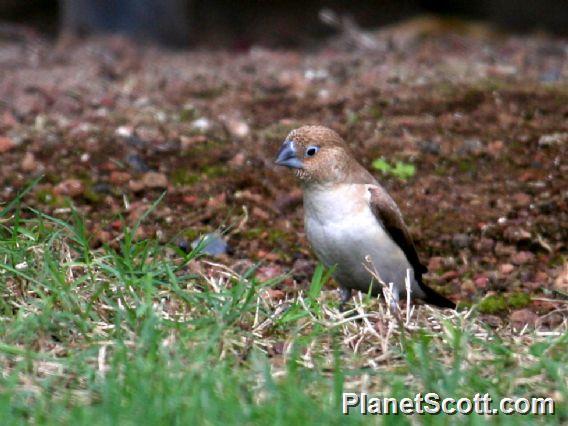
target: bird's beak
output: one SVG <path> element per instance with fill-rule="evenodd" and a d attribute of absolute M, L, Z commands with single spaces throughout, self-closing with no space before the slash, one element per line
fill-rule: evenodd
<path fill-rule="evenodd" d="M 298 169 L 302 169 L 303 167 L 302 161 L 297 157 L 293 139 L 284 142 L 275 160 L 275 164 L 292 168 Z"/>

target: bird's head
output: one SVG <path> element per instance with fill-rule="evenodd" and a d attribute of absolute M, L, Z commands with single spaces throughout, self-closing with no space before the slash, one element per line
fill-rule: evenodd
<path fill-rule="evenodd" d="M 320 126 L 303 126 L 289 133 L 279 151 L 275 160 L 275 164 L 295 169 L 297 177 L 305 183 L 331 184 L 343 181 L 348 171 L 350 163 L 350 156 L 346 145 L 342 138 L 334 131 L 326 127 Z"/>

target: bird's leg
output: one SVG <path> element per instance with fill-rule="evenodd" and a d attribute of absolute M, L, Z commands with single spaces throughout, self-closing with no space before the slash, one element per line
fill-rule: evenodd
<path fill-rule="evenodd" d="M 347 302 L 351 299 L 352 293 L 351 289 L 341 286 L 339 287 L 340 297 L 340 301 L 339 310 L 340 312 L 344 312 L 346 307 Z"/>

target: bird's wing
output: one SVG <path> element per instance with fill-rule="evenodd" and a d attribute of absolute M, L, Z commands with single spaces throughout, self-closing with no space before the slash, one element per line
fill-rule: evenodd
<path fill-rule="evenodd" d="M 414 270 L 416 280 L 421 282 L 422 274 L 427 272 L 427 267 L 421 263 L 414 243 L 403 220 L 401 213 L 395 202 L 382 187 L 373 185 L 368 185 L 368 190 L 370 194 L 370 207 L 374 215 L 382 224 L 384 229 L 394 241 L 402 250 Z"/>

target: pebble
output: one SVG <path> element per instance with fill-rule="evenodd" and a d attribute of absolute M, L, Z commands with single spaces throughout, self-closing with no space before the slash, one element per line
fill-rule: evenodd
<path fill-rule="evenodd" d="M 227 130 L 231 135 L 237 139 L 242 139 L 250 134 L 250 127 L 245 121 L 238 119 L 230 118 L 225 121 L 225 126 Z"/>
<path fill-rule="evenodd" d="M 531 237 L 531 233 L 521 228 L 512 226 L 506 228 L 503 232 L 504 239 L 508 241 L 517 243 L 523 241 L 530 241 Z"/>
<path fill-rule="evenodd" d="M 507 275 L 511 273 L 515 269 L 514 265 L 510 264 L 501 264 L 499 267 L 499 272 L 504 275 Z"/>
<path fill-rule="evenodd" d="M 469 139 L 465 139 L 462 144 L 460 148 L 458 149 L 458 153 L 462 155 L 470 155 L 468 154 L 478 155 L 482 153 L 484 148 L 483 144 L 479 139 L 475 138 L 471 138 Z"/>
<path fill-rule="evenodd" d="M 16 143 L 11 138 L 5 137 L 0 137 L 0 153 L 4 153 L 7 152 L 16 147 Z"/>
<path fill-rule="evenodd" d="M 418 146 L 421 152 L 425 154 L 439 155 L 441 152 L 441 147 L 440 143 L 430 140 L 423 140 L 418 142 Z"/>
<path fill-rule="evenodd" d="M 93 186 L 92 188 L 93 192 L 97 193 L 98 194 L 112 194 L 112 188 L 108 183 L 104 182 L 96 182 Z"/>
<path fill-rule="evenodd" d="M 298 281 L 307 280 L 313 275 L 314 269 L 314 263 L 306 259 L 302 258 L 298 258 L 293 264 L 292 269 L 294 279 Z"/>
<path fill-rule="evenodd" d="M 452 245 L 453 245 L 455 249 L 462 249 L 467 248 L 470 244 L 471 239 L 468 235 L 459 233 L 461 234 L 457 234 L 453 235 L 452 240 Z"/>
<path fill-rule="evenodd" d="M 534 327 L 539 317 L 531 309 L 523 309 L 517 310 L 511 313 L 510 318 L 511 323 L 513 327 L 518 330 L 523 329 L 525 326 Z"/>
<path fill-rule="evenodd" d="M 258 269 L 256 275 L 257 278 L 262 281 L 266 281 L 282 276 L 284 272 L 280 266 L 276 265 L 266 265 L 268 266 L 263 266 Z"/>
<path fill-rule="evenodd" d="M 286 297 L 285 293 L 281 290 L 275 289 L 266 289 L 262 294 L 263 297 L 269 299 L 276 301 L 282 300 Z"/>
<path fill-rule="evenodd" d="M 148 172 L 143 175 L 142 181 L 145 187 L 150 188 L 167 188 L 168 180 L 165 174 L 156 172 Z"/>
<path fill-rule="evenodd" d="M 533 253 L 526 251 L 519 251 L 511 256 L 511 262 L 516 265 L 522 265 L 526 263 L 531 262 L 534 258 L 535 257 Z"/>
<path fill-rule="evenodd" d="M 125 172 L 113 171 L 110 176 L 109 180 L 111 184 L 116 185 L 121 185 L 126 183 L 131 179 L 131 175 L 129 173 Z"/>
<path fill-rule="evenodd" d="M 142 191 L 145 187 L 145 185 L 143 181 L 141 180 L 130 180 L 128 184 L 129 189 L 133 191 L 134 192 L 138 192 Z"/>
<path fill-rule="evenodd" d="M 54 188 L 54 192 L 59 195 L 62 195 L 72 197 L 77 197 L 83 194 L 85 189 L 83 184 L 80 180 L 76 179 L 68 179 L 61 182 Z"/>
<path fill-rule="evenodd" d="M 230 249 L 228 243 L 217 233 L 210 233 L 202 236 L 194 240 L 191 244 L 191 248 L 193 249 L 197 248 L 200 243 L 202 242 L 201 253 L 213 256 L 219 256 L 228 253 Z"/>
<path fill-rule="evenodd" d="M 31 172 L 35 171 L 38 167 L 38 164 L 33 153 L 27 151 L 21 163 L 21 167 L 23 171 L 27 172 Z"/>
<path fill-rule="evenodd" d="M 196 130 L 203 132 L 206 132 L 211 129 L 212 125 L 210 120 L 206 118 L 202 117 L 193 121 L 191 124 L 191 127 Z"/>
<path fill-rule="evenodd" d="M 538 144 L 542 147 L 556 145 L 560 145 L 564 143 L 568 142 L 568 133 L 564 132 L 565 133 L 555 133 L 546 135 L 542 135 L 539 139 Z"/>
<path fill-rule="evenodd" d="M 477 276 L 479 277 L 475 278 L 474 283 L 476 287 L 482 289 L 486 289 L 488 286 L 489 282 L 489 278 L 486 276 Z"/>
<path fill-rule="evenodd" d="M 126 158 L 125 160 L 129 167 L 136 172 L 141 173 L 143 173 L 149 171 L 150 169 L 143 159 L 137 154 L 129 154 Z"/>

